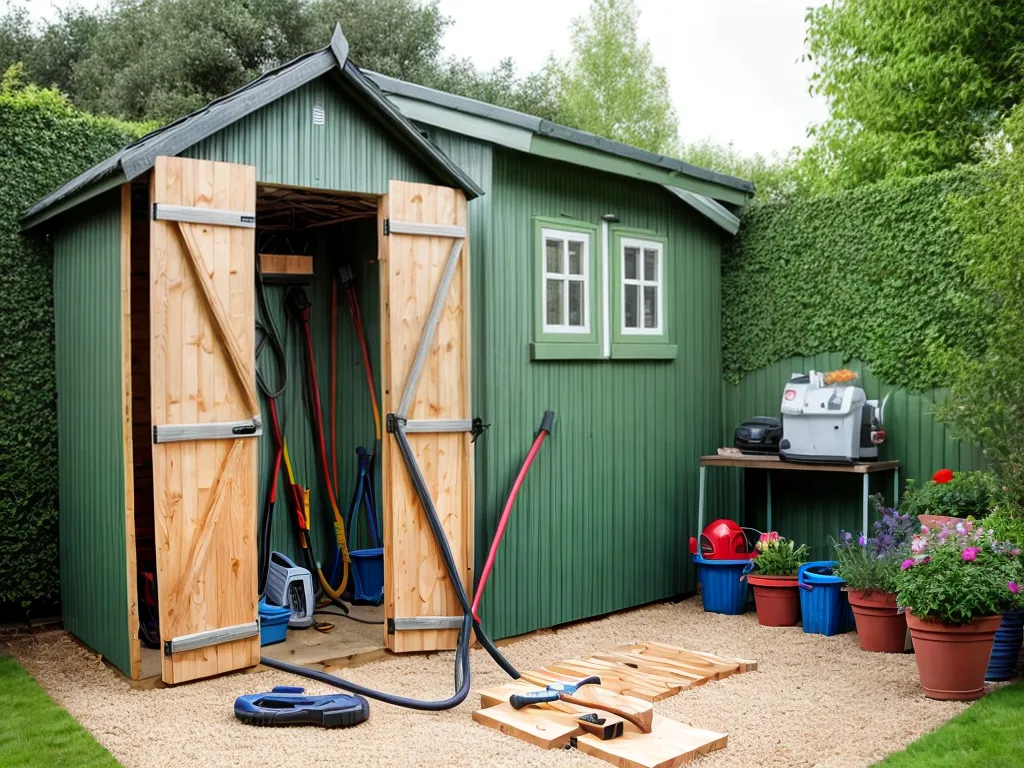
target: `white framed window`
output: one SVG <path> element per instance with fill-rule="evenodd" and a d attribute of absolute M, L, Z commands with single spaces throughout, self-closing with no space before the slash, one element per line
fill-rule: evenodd
<path fill-rule="evenodd" d="M 620 246 L 620 272 L 622 279 L 620 304 L 621 330 L 622 335 L 662 335 L 664 331 L 664 313 L 663 268 L 664 248 L 661 242 L 624 237 Z"/>
<path fill-rule="evenodd" d="M 573 334 L 589 334 L 591 330 L 590 237 L 588 233 L 542 228 L 541 233 L 543 255 L 541 297 L 541 313 L 544 333 Z"/>

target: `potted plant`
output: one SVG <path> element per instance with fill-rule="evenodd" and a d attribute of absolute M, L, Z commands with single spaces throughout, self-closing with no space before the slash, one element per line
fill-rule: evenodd
<path fill-rule="evenodd" d="M 896 578 L 898 604 L 906 609 L 907 620 L 913 641 L 922 687 L 929 698 L 947 700 L 975 700 L 983 695 L 985 674 L 996 633 L 1004 612 L 1018 606 L 1022 572 L 1015 546 L 1000 541 L 970 520 L 933 528 L 922 526 L 921 533 L 912 540 L 910 556 L 902 562 Z"/>
<path fill-rule="evenodd" d="M 855 540 L 852 534 L 841 531 L 839 540 L 836 544 L 837 575 L 845 581 L 850 605 L 854 615 L 860 646 L 865 651 L 900 653 L 905 649 L 907 625 L 903 610 L 898 607 L 895 580 L 913 537 L 919 528 L 916 518 L 891 508 L 885 508 L 875 501 L 882 518 L 874 523 L 874 534 L 870 539 L 862 535 Z"/>
<path fill-rule="evenodd" d="M 1024 640 L 1024 609 L 1018 606 L 1004 613 L 999 628 L 996 633 L 985 679 L 991 681 L 1004 681 L 1012 678 Z M 1011 555 L 1019 555 L 1024 539 L 1024 511 L 1013 505 L 1004 505 L 993 511 L 984 521 L 984 527 L 988 533 L 998 540 L 1011 543 Z"/>
<path fill-rule="evenodd" d="M 800 605 L 797 576 L 798 568 L 807 561 L 807 545 L 796 547 L 793 541 L 785 539 L 775 531 L 762 534 L 755 547 L 757 554 L 750 567 L 756 571 L 746 576 L 754 592 L 755 604 L 759 622 L 763 626 L 794 626 L 798 622 Z"/>
<path fill-rule="evenodd" d="M 970 517 L 980 521 L 997 505 L 1004 494 L 998 479 L 992 472 L 982 471 L 955 472 L 949 469 L 939 469 L 929 482 L 917 488 L 913 480 L 909 480 L 900 507 L 901 512 L 917 517 L 922 525 L 932 527 L 951 522 L 963 521 Z"/>

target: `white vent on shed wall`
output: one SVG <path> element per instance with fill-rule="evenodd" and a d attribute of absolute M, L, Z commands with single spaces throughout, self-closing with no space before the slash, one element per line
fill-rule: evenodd
<path fill-rule="evenodd" d="M 325 111 L 323 106 L 318 104 L 313 106 L 312 115 L 313 125 L 325 125 Z"/>

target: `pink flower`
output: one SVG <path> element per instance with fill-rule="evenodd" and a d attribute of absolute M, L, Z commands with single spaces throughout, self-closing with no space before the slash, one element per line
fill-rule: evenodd
<path fill-rule="evenodd" d="M 962 553 L 962 559 L 967 562 L 974 561 L 976 558 L 979 550 L 975 547 L 967 547 Z"/>
<path fill-rule="evenodd" d="M 900 566 L 902 571 L 905 571 L 914 566 L 915 563 L 913 559 L 908 558 L 903 561 Z"/>
<path fill-rule="evenodd" d="M 911 547 L 911 551 L 916 554 L 922 552 L 926 548 L 927 542 L 921 538 L 915 537 L 912 542 Z"/>
<path fill-rule="evenodd" d="M 778 533 L 774 531 L 772 531 L 769 535 L 769 540 L 771 541 L 775 541 L 779 539 L 780 537 Z"/>
<path fill-rule="evenodd" d="M 920 533 L 923 534 L 927 534 L 929 533 L 929 529 L 927 526 L 923 525 L 922 524 Z"/>
<path fill-rule="evenodd" d="M 1011 552 L 1011 556 L 1017 556 L 1021 554 L 1021 549 L 1017 548 L 1014 548 Z"/>
<path fill-rule="evenodd" d="M 1008 582 L 1008 587 L 1009 591 L 1015 595 L 1019 593 L 1020 587 L 1015 581 Z"/>
<path fill-rule="evenodd" d="M 759 541 L 765 542 L 769 540 L 769 536 L 768 533 L 762 533 L 759 538 Z"/>

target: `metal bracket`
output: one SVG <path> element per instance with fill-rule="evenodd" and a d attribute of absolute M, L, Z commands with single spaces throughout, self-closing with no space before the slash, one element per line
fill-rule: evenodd
<path fill-rule="evenodd" d="M 403 430 L 407 433 L 446 433 L 473 432 L 473 421 L 469 419 L 446 420 L 442 419 L 430 419 L 414 420 L 410 419 L 405 421 Z"/>
<path fill-rule="evenodd" d="M 262 422 L 260 418 L 253 419 L 233 422 L 225 422 L 194 424 L 168 425 L 154 425 L 153 430 L 153 440 L 154 444 L 186 441 L 249 438 L 263 435 Z"/>
<path fill-rule="evenodd" d="M 462 616 L 430 616 L 426 617 L 416 617 L 394 618 L 388 619 L 388 633 L 393 634 L 397 631 L 435 630 L 450 629 L 461 629 L 465 620 Z"/>
<path fill-rule="evenodd" d="M 467 232 L 464 226 L 457 225 L 435 224 L 416 222 L 393 221 L 385 218 L 384 225 L 384 235 L 399 234 L 404 234 L 463 239 L 467 238 Z"/>
<path fill-rule="evenodd" d="M 207 647 L 237 640 L 245 639 L 259 635 L 259 618 L 252 622 L 180 636 L 164 642 L 164 656 L 169 657 L 175 653 Z"/>
<path fill-rule="evenodd" d="M 170 205 L 161 203 L 153 203 L 153 220 L 157 220 L 247 228 L 254 229 L 256 225 L 256 213 L 241 212 L 217 209 Z"/>

